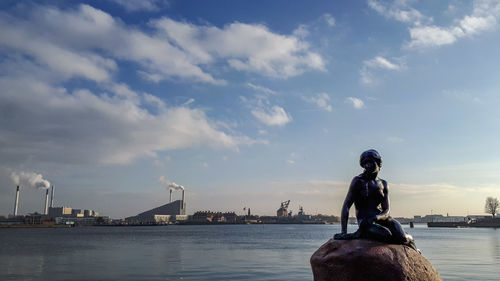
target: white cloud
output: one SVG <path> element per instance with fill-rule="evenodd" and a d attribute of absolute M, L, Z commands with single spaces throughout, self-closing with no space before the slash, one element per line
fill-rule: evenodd
<path fill-rule="evenodd" d="M 264 124 L 268 126 L 283 126 L 293 120 L 290 114 L 286 112 L 284 108 L 276 105 L 272 105 L 271 100 L 276 92 L 267 88 L 252 84 L 253 83 L 248 83 L 247 86 L 261 93 L 255 95 L 248 98 L 240 96 L 241 102 L 251 110 L 251 114 L 258 120 Z M 259 135 L 267 134 L 267 130 L 259 130 Z"/>
<path fill-rule="evenodd" d="M 374 10 L 378 13 L 387 18 L 393 19 L 401 22 L 414 24 L 415 25 L 419 25 L 423 22 L 428 22 L 432 21 L 432 18 L 428 18 L 423 15 L 417 10 L 407 5 L 407 1 L 402 0 L 398 0 L 391 3 L 383 2 L 375 0 L 368 0 L 368 6 Z"/>
<path fill-rule="evenodd" d="M 259 91 L 268 94 L 275 94 L 277 93 L 273 90 L 269 89 L 268 88 L 253 84 L 254 83 L 247 83 L 247 86 L 257 91 Z"/>
<path fill-rule="evenodd" d="M 423 27 L 410 28 L 410 36 L 412 40 L 407 46 L 411 48 L 416 47 L 422 47 L 437 46 L 446 45 L 454 43 L 457 39 L 456 35 L 462 31 L 459 29 L 445 29 L 435 26 L 425 26 Z"/>
<path fill-rule="evenodd" d="M 308 29 L 308 26 L 304 24 L 300 24 L 293 32 L 293 33 L 296 37 L 303 38 L 307 37 L 310 33 Z"/>
<path fill-rule="evenodd" d="M 293 35 L 299 38 L 305 38 L 309 36 L 311 32 L 317 33 L 316 32 L 318 31 L 318 27 L 323 26 L 326 24 L 326 26 L 330 28 L 334 27 L 336 23 L 335 18 L 331 15 L 327 13 L 323 14 L 323 15 L 313 22 L 309 24 L 301 24 L 293 31 Z"/>
<path fill-rule="evenodd" d="M 0 16 L 0 32 L 3 36 L 0 36 L 0 46 L 12 50 L 14 54 L 24 54 L 34 58 L 40 64 L 44 65 L 58 75 L 65 79 L 77 77 L 82 77 L 99 82 L 110 80 L 113 73 L 117 68 L 115 61 L 87 51 L 79 52 L 74 52 L 56 44 L 54 44 L 50 38 L 45 38 L 37 35 L 35 30 L 31 30 L 33 27 L 21 22 L 14 20 L 6 20 L 6 18 Z"/>
<path fill-rule="evenodd" d="M 0 155 L 4 162 L 24 161 L 28 158 L 35 162 L 78 163 L 128 163 L 137 158 L 156 156 L 156 152 L 200 146 L 221 147 L 236 149 L 241 145 L 254 143 L 254 140 L 244 136 L 231 136 L 219 129 L 201 110 L 182 107 L 158 107 L 153 114 L 144 108 L 144 95 L 140 94 L 136 97 L 111 93 L 97 95 L 85 89 L 76 90 L 70 93 L 63 88 L 50 86 L 44 82 L 33 80 L 31 78 L 5 77 L 0 79 L 0 87 L 2 91 L 0 98 L 0 111 L 5 114 L 0 127 L 0 144 L 2 148 Z"/>
<path fill-rule="evenodd" d="M 194 98 L 190 98 L 182 105 L 186 106 L 191 104 L 195 102 L 195 99 Z"/>
<path fill-rule="evenodd" d="M 27 54 L 40 64 L 45 65 L 65 78 L 81 77 L 100 82 L 109 80 L 112 73 L 116 68 L 116 60 L 131 61 L 136 63 L 143 68 L 139 70 L 143 77 L 156 81 L 174 77 L 222 85 L 224 81 L 216 79 L 201 69 L 199 62 L 161 36 L 157 30 L 151 34 L 147 34 L 133 27 L 127 26 L 106 13 L 87 5 L 81 5 L 75 10 L 61 10 L 50 7 L 35 7 L 26 14 L 27 19 L 0 16 L 0 30 L 4 35 L 0 41 L 0 46 L 8 48 L 15 53 Z"/>
<path fill-rule="evenodd" d="M 370 60 L 364 61 L 364 65 L 365 65 L 370 68 L 378 68 L 390 70 L 399 70 L 401 69 L 401 65 L 396 64 L 389 61 L 386 58 L 379 56 L 376 57 Z"/>
<path fill-rule="evenodd" d="M 437 47 L 452 44 L 461 38 L 471 37 L 482 32 L 493 30 L 497 24 L 497 17 L 500 16 L 500 2 L 487 0 L 477 0 L 473 2 L 473 10 L 470 15 L 466 15 L 461 19 L 456 19 L 454 24 L 447 27 L 442 27 L 433 25 L 421 26 L 416 26 L 409 29 L 411 41 L 406 44 L 406 47 L 412 48 L 425 47 Z"/>
<path fill-rule="evenodd" d="M 251 111 L 252 115 L 258 119 L 261 122 L 269 126 L 282 126 L 290 122 L 292 118 L 282 107 L 278 106 L 274 106 L 270 109 L 260 108 L 256 108 Z"/>
<path fill-rule="evenodd" d="M 332 27 L 335 26 L 336 22 L 334 17 L 331 15 L 327 13 L 322 16 L 323 20 L 324 19 L 328 26 Z"/>
<path fill-rule="evenodd" d="M 350 104 L 356 109 L 362 109 L 364 107 L 364 103 L 361 99 L 353 97 L 348 97 L 347 99 L 346 97 L 346 102 Z"/>
<path fill-rule="evenodd" d="M 409 30 L 411 41 L 406 43 L 404 47 L 411 48 L 417 48 L 438 47 L 455 43 L 458 39 L 472 36 L 482 32 L 492 30 L 496 27 L 497 21 L 497 17 L 500 16 L 500 2 L 493 0 L 477 0 L 473 1 L 473 10 L 471 14 L 454 20 L 452 25 L 446 26 L 442 26 L 432 25 L 433 18 L 424 16 L 417 10 L 409 6 L 407 0 L 397 0 L 389 4 L 375 0 L 368 0 L 368 5 L 374 10 L 385 17 L 393 19 L 412 25 Z M 454 9 L 452 5 L 448 7 L 448 13 Z"/>
<path fill-rule="evenodd" d="M 157 0 L 111 0 L 122 6 L 128 11 L 132 12 L 141 11 L 156 11 L 160 9 L 162 5 L 163 6 L 167 5 L 167 1 Z"/>
<path fill-rule="evenodd" d="M 311 98 L 305 97 L 303 99 L 310 103 L 312 103 L 319 107 L 319 108 L 323 109 L 327 111 L 332 111 L 332 107 L 329 103 L 330 99 L 329 95 L 326 93 L 320 93 L 313 97 L 309 97 Z"/>
<path fill-rule="evenodd" d="M 65 79 L 80 77 L 99 82 L 110 81 L 117 70 L 117 61 L 130 61 L 140 66 L 138 73 L 144 78 L 157 82 L 165 79 L 178 78 L 220 85 L 225 84 L 225 80 L 214 78 L 207 70 L 209 65 L 224 62 L 237 70 L 254 72 L 268 76 L 285 78 L 298 75 L 308 70 L 324 70 L 324 62 L 320 55 L 310 51 L 308 43 L 292 35 L 282 35 L 271 32 L 265 26 L 239 23 L 230 24 L 221 29 L 213 26 L 197 25 L 175 21 L 165 17 L 150 22 L 151 30 L 143 31 L 137 27 L 129 26 L 101 10 L 83 4 L 74 9 L 63 10 L 52 7 L 30 6 L 28 11 L 17 17 L 0 13 L 0 46 L 10 51 L 12 55 L 23 55 L 31 59 L 39 66 L 48 68 L 56 73 L 55 77 Z"/>
<path fill-rule="evenodd" d="M 496 19 L 493 15 L 489 15 L 484 17 L 470 16 L 465 16 L 460 22 L 460 26 L 464 31 L 465 34 L 474 34 L 478 33 L 492 29 L 496 24 Z"/>
<path fill-rule="evenodd" d="M 372 59 L 364 61 L 360 73 L 361 78 L 360 79 L 363 84 L 374 84 L 376 81 L 373 72 L 378 69 L 396 71 L 401 71 L 404 67 L 403 62 L 397 63 L 392 62 L 385 58 L 380 56 L 377 56 Z"/>
<path fill-rule="evenodd" d="M 309 44 L 296 37 L 277 34 L 270 31 L 265 26 L 240 23 L 233 23 L 221 28 L 210 26 L 198 26 L 183 22 L 179 22 L 166 18 L 151 22 L 153 26 L 159 30 L 163 31 L 166 36 L 177 44 L 182 50 L 203 62 L 208 62 L 215 58 L 222 58 L 233 68 L 237 70 L 255 72 L 273 77 L 286 78 L 298 75 L 309 69 L 324 70 L 324 61 L 319 54 L 309 51 Z"/>
<path fill-rule="evenodd" d="M 373 75 L 367 68 L 363 67 L 360 71 L 360 82 L 364 84 L 371 85 L 369 84 L 374 84 L 376 80 L 375 79 Z"/>

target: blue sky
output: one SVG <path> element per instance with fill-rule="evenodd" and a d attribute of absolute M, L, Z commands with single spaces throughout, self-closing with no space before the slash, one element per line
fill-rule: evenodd
<path fill-rule="evenodd" d="M 350 180 L 362 171 L 358 164 L 359 153 L 373 147 L 381 153 L 384 162 L 380 176 L 390 183 L 392 216 L 424 215 L 433 212 L 453 215 L 482 214 L 486 196 L 500 197 L 499 123 L 499 42 L 500 1 L 316 1 L 312 4 L 305 1 L 55 1 L 31 2 L 5 1 L 0 4 L 0 184 L 0 214 L 12 213 L 15 183 L 22 183 L 20 213 L 42 210 L 44 179 L 56 185 L 56 205 L 95 209 L 113 217 L 126 217 L 168 201 L 168 191 L 160 177 L 185 186 L 189 213 L 199 210 L 238 211 L 248 206 L 257 214 L 274 214 L 281 201 L 292 200 L 290 207 L 296 212 L 300 204 L 307 213 L 338 214 Z"/>

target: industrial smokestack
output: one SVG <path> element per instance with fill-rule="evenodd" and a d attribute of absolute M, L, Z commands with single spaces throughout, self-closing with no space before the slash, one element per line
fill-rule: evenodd
<path fill-rule="evenodd" d="M 14 208 L 14 216 L 17 216 L 18 215 L 18 211 L 19 195 L 19 186 L 17 186 L 16 192 L 16 196 Z"/>
<path fill-rule="evenodd" d="M 182 205 L 181 205 L 183 209 L 185 205 L 185 191 L 183 188 L 182 193 Z"/>
<path fill-rule="evenodd" d="M 170 190 L 170 199 L 169 203 L 173 202 L 172 201 L 172 191 L 174 190 L 170 189 L 169 192 Z"/>
<path fill-rule="evenodd" d="M 54 185 L 52 185 L 51 196 L 50 203 L 50 207 L 53 208 L 54 206 L 53 207 L 54 199 L 54 187 L 55 189 Z"/>
<path fill-rule="evenodd" d="M 49 191 L 50 190 L 46 189 L 45 207 L 44 211 L 44 215 L 47 215 L 48 213 L 48 208 L 49 204 L 48 206 L 49 200 Z"/>

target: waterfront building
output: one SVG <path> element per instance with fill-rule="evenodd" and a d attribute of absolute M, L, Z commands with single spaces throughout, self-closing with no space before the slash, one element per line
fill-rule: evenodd
<path fill-rule="evenodd" d="M 81 226 L 88 226 L 102 224 L 109 224 L 111 221 L 110 217 L 105 216 L 107 217 L 57 217 L 55 220 L 56 224 L 70 225 Z"/>
<path fill-rule="evenodd" d="M 238 214 L 237 216 L 235 212 L 222 212 L 202 211 L 196 211 L 191 217 L 191 221 L 203 223 L 235 223 L 239 220 Z"/>
<path fill-rule="evenodd" d="M 84 215 L 83 210 L 79 209 L 73 209 L 71 215 L 73 217 L 84 217 Z"/>
<path fill-rule="evenodd" d="M 48 211 L 49 218 L 53 219 L 57 217 L 63 217 L 68 216 L 68 217 L 72 215 L 72 208 L 70 207 L 49 207 L 49 213 Z"/>
<path fill-rule="evenodd" d="M 126 221 L 130 223 L 163 223 L 175 221 L 180 220 L 186 220 L 187 218 L 185 208 L 185 203 L 181 200 L 177 200 L 172 202 L 150 210 L 140 213 L 135 216 L 125 218 Z"/>

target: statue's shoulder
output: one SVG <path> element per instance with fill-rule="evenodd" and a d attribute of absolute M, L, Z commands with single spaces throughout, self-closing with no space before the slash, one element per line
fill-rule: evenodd
<path fill-rule="evenodd" d="M 355 183 L 364 181 L 363 176 L 362 178 L 362 174 L 356 176 L 352 179 L 352 183 Z"/>
<path fill-rule="evenodd" d="M 388 184 L 387 186 L 387 181 L 383 179 L 379 178 L 377 178 L 377 179 L 382 185 L 384 189 L 388 189 L 387 188 Z"/>

